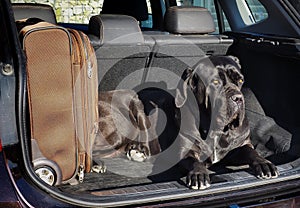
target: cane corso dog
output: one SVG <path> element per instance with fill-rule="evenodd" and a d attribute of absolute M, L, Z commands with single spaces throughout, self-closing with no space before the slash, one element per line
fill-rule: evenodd
<path fill-rule="evenodd" d="M 269 161 L 259 155 L 254 149 L 251 143 L 250 130 L 245 114 L 245 102 L 241 90 L 244 80 L 238 58 L 231 56 L 213 56 L 202 59 L 195 67 L 186 69 L 183 73 L 180 81 L 176 89 L 171 91 L 155 88 L 145 89 L 138 92 L 138 96 L 133 90 L 118 90 L 99 93 L 99 105 L 100 129 L 94 145 L 94 152 L 99 152 L 102 157 L 118 157 L 126 155 L 130 160 L 143 161 L 157 155 L 163 155 L 163 157 L 158 156 L 156 160 L 163 158 L 177 164 L 182 169 L 186 172 L 187 186 L 193 189 L 204 189 L 210 186 L 209 167 L 223 159 L 233 165 L 247 164 L 252 167 L 257 177 L 263 179 L 273 178 L 278 176 L 277 168 Z"/>
<path fill-rule="evenodd" d="M 160 147 L 155 149 L 163 152 L 168 150 L 167 160 L 179 161 L 178 166 L 186 171 L 187 179 L 187 186 L 193 189 L 204 189 L 210 186 L 210 180 L 208 168 L 213 164 L 218 162 L 226 156 L 228 162 L 235 165 L 247 164 L 254 169 L 255 174 L 258 178 L 265 179 L 273 178 L 278 176 L 278 172 L 275 166 L 269 161 L 262 157 L 255 151 L 251 142 L 250 129 L 245 114 L 245 102 L 241 90 L 244 80 L 241 70 L 239 61 L 236 57 L 230 56 L 212 56 L 202 60 L 193 68 L 189 68 L 184 71 L 177 88 L 174 92 L 166 92 L 160 89 L 155 90 L 147 89 L 140 91 L 138 94 L 144 105 L 146 115 L 149 115 L 154 109 L 159 108 L 165 113 L 166 121 L 161 122 L 160 116 L 157 116 L 158 120 L 156 126 L 166 126 L 158 138 Z M 154 155 L 158 152 L 152 153 L 150 150 L 150 154 Z"/>
<path fill-rule="evenodd" d="M 100 92 L 98 104 L 99 108 L 99 130 L 93 146 L 93 152 L 102 158 L 111 157 L 122 157 L 127 156 L 130 160 L 142 162 L 148 158 L 150 154 L 150 149 L 153 153 L 158 151 L 150 147 L 152 147 L 153 142 L 157 142 L 157 140 L 149 141 L 150 126 L 150 122 L 148 118 L 145 114 L 143 105 L 134 91 L 130 90 L 115 90 L 111 91 Z M 153 145 L 157 147 L 159 145 Z"/>

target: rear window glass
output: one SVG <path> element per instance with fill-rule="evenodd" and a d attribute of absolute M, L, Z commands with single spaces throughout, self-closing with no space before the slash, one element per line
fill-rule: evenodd
<path fill-rule="evenodd" d="M 78 0 L 69 1 L 63 0 L 46 0 L 48 1 L 42 0 L 11 0 L 12 3 L 34 3 L 47 4 L 53 7 L 54 11 L 56 15 L 57 22 L 66 23 L 72 23 L 87 24 L 89 21 L 90 17 L 94 15 L 98 15 L 102 9 L 103 1 L 104 0 L 97 0 L 99 1 L 91 0 L 92 1 L 84 0 L 86 1 Z"/>
<path fill-rule="evenodd" d="M 47 0 L 49 1 L 41 0 L 11 0 L 12 3 L 34 3 L 47 4 L 53 7 L 56 17 L 57 22 L 69 23 L 73 23 L 86 24 L 88 23 L 91 16 L 99 14 L 102 8 L 103 2 L 103 0 L 90 0 L 92 1 L 84 0 L 86 1 L 80 0 L 67 1 L 65 0 Z"/>
<path fill-rule="evenodd" d="M 56 15 L 57 22 L 62 23 L 69 23 L 88 24 L 90 17 L 101 13 L 104 0 L 67 0 L 69 1 L 63 0 L 11 0 L 12 3 L 34 3 L 47 4 L 53 7 Z M 144 27 L 152 27 L 152 13 L 151 9 L 150 0 L 147 0 L 148 12 L 149 19 L 145 21 L 142 21 L 141 24 Z"/>
<path fill-rule="evenodd" d="M 268 14 L 266 10 L 262 4 L 257 0 L 246 0 L 246 1 L 251 12 L 252 16 L 254 20 L 253 19 L 253 23 L 256 23 L 266 19 L 268 16 Z"/>

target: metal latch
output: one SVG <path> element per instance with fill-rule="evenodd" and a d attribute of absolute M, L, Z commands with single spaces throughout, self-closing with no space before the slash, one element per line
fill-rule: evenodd
<path fill-rule="evenodd" d="M 78 179 L 80 183 L 82 183 L 84 178 L 84 166 L 82 165 L 79 166 Z"/>

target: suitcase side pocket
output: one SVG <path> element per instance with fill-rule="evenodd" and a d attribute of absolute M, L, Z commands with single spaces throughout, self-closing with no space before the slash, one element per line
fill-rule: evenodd
<path fill-rule="evenodd" d="M 76 110 L 76 129 L 78 137 L 79 145 L 79 181 L 83 182 L 84 172 L 90 172 L 92 164 L 92 146 L 97 132 L 98 122 L 98 97 L 97 86 L 94 84 L 99 81 L 97 81 L 97 76 L 95 76 L 95 68 L 96 64 L 92 63 L 90 57 L 94 56 L 94 51 L 91 55 L 88 47 L 90 46 L 90 42 L 84 34 L 76 30 L 68 29 L 72 35 L 73 45 L 73 49 L 74 49 L 73 53 L 74 61 L 73 59 L 75 74 L 77 74 L 75 86 L 76 101 L 77 105 Z"/>

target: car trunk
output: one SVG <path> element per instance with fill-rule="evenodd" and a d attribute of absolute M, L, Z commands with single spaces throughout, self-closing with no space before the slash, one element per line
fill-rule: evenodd
<path fill-rule="evenodd" d="M 29 126 L 25 115 L 29 116 L 26 107 L 26 86 L 24 73 L 20 72 L 18 77 L 19 85 L 19 110 L 18 115 L 20 119 L 18 128 L 21 136 L 22 155 L 25 161 L 26 172 L 32 182 L 39 188 L 58 199 L 75 205 L 104 207 L 105 206 L 111 207 L 131 205 L 136 206 L 148 205 L 169 207 L 186 205 L 199 207 L 199 203 L 204 207 L 209 206 L 222 207 L 236 203 L 244 204 L 255 201 L 268 201 L 276 199 L 300 189 L 300 154 L 299 150 L 300 144 L 300 109 L 297 99 L 300 89 L 298 82 L 300 76 L 299 65 L 300 67 L 299 39 L 257 35 L 242 33 L 227 33 L 234 41 L 227 54 L 235 55 L 240 59 L 245 80 L 245 86 L 244 90 L 247 104 L 246 108 L 251 127 L 252 138 L 257 151 L 275 164 L 280 174 L 278 178 L 267 180 L 261 180 L 256 178 L 249 166 L 227 166 L 221 162 L 211 167 L 211 187 L 204 190 L 191 190 L 185 184 L 185 178 L 176 166 L 158 175 L 151 174 L 155 168 L 153 161 L 140 162 L 130 161 L 126 158 L 103 158 L 95 151 L 93 157 L 95 164 L 105 163 L 107 167 L 106 173 L 86 172 L 84 182 L 75 185 L 65 184 L 57 186 L 48 186 L 38 179 L 31 166 L 28 130 Z M 25 65 L 19 64 L 25 71 Z M 13 156 L 8 156 L 12 161 Z"/>
<path fill-rule="evenodd" d="M 284 43 L 274 51 L 272 43 L 269 46 L 247 42 L 250 37 L 244 35 L 230 34 L 235 40 L 228 53 L 240 58 L 246 82 L 245 86 L 247 105 L 247 113 L 254 137 L 255 146 L 260 154 L 265 156 L 278 167 L 280 177 L 268 180 L 261 180 L 256 178 L 248 166 L 235 167 L 220 163 L 211 167 L 211 187 L 205 190 L 191 190 L 185 184 L 185 176 L 181 175 L 179 170 L 175 167 L 159 175 L 151 176 L 155 166 L 152 161 L 140 162 L 130 161 L 126 158 L 103 158 L 95 152 L 93 156 L 94 161 L 97 165 L 103 160 L 108 170 L 104 173 L 86 173 L 84 182 L 76 185 L 67 184 L 46 188 L 47 192 L 65 201 L 84 206 L 117 206 L 162 203 L 166 206 L 171 206 L 201 203 L 201 206 L 213 205 L 222 207 L 236 202 L 245 203 L 255 200 L 270 200 L 279 199 L 299 186 L 300 168 L 299 139 L 300 127 L 299 118 L 300 113 L 295 98 L 300 89 L 297 83 L 299 75 L 298 67 L 300 64 L 298 51 L 289 55 L 291 50 L 285 51 L 286 47 L 293 50 L 297 49 L 298 40 L 294 39 Z M 260 135 L 268 137 L 260 140 Z M 282 41 L 280 38 L 273 41 Z M 36 177 L 34 181 L 39 181 Z M 45 185 L 41 185 L 45 189 Z"/>
<path fill-rule="evenodd" d="M 235 40 L 228 53 L 240 58 L 246 82 L 244 91 L 246 102 L 246 113 L 250 122 L 252 139 L 258 152 L 277 165 L 280 174 L 278 178 L 267 180 L 260 180 L 255 177 L 251 169 L 247 166 L 235 167 L 220 163 L 210 167 L 212 186 L 205 190 L 191 190 L 185 186 L 185 177 L 179 173 L 178 169 L 175 167 L 159 175 L 150 176 L 155 166 L 151 161 L 141 163 L 130 161 L 126 158 L 101 158 L 96 152 L 93 156 L 95 162 L 104 161 L 108 170 L 104 173 L 88 173 L 83 183 L 76 185 L 62 185 L 57 187 L 58 191 L 67 194 L 73 198 L 78 198 L 88 200 L 92 203 L 100 203 L 105 206 L 148 203 L 166 200 L 167 205 L 173 206 L 177 204 L 171 200 L 191 199 L 196 197 L 195 202 L 201 202 L 203 206 L 210 205 L 221 206 L 232 203 L 242 197 L 245 204 L 255 196 L 255 200 L 268 198 L 272 200 L 290 192 L 291 184 L 296 189 L 297 180 L 300 176 L 299 139 L 300 128 L 299 117 L 300 113 L 296 100 L 300 87 L 297 83 L 300 73 L 299 68 L 300 62 L 298 45 L 300 40 L 271 37 L 264 37 L 263 43 L 252 41 L 263 37 L 244 34 L 231 33 L 230 35 Z M 282 192 L 275 191 L 277 187 L 282 188 Z M 233 199 L 231 194 L 237 194 Z M 273 40 L 275 45 L 271 43 Z"/>

